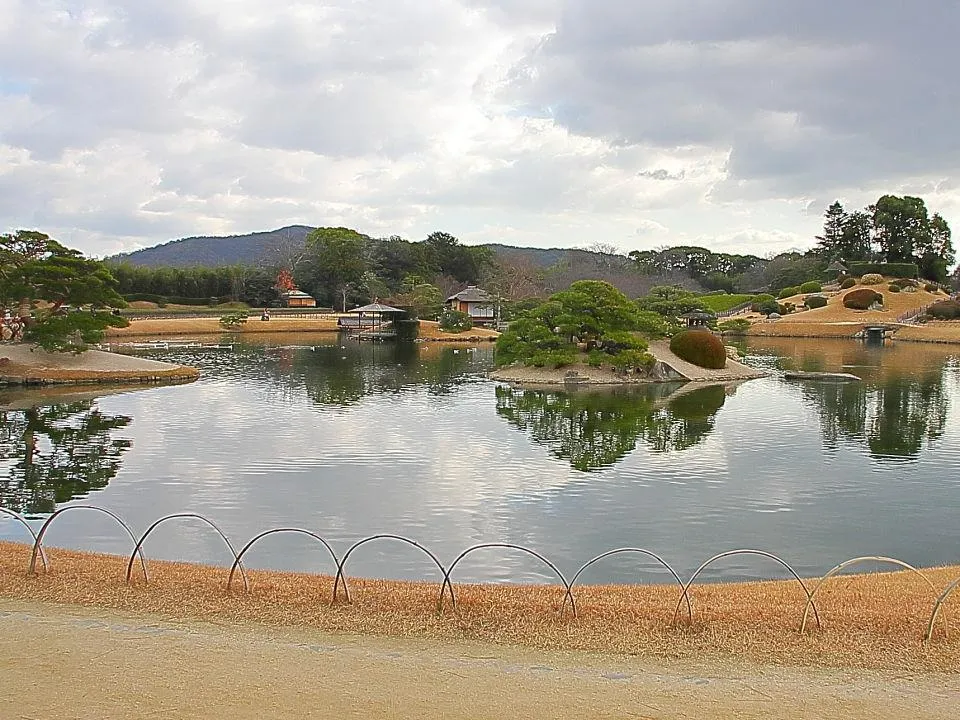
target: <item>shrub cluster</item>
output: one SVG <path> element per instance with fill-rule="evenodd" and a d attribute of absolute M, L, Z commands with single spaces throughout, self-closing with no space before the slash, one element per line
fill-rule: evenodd
<path fill-rule="evenodd" d="M 840 288 L 843 289 L 847 289 L 857 286 L 857 281 L 853 278 L 847 278 L 841 283 Z"/>
<path fill-rule="evenodd" d="M 821 295 L 812 295 L 805 298 L 805 304 L 808 309 L 815 309 L 825 307 L 828 303 L 827 298 Z"/>
<path fill-rule="evenodd" d="M 743 334 L 749 329 L 751 324 L 748 320 L 741 318 L 734 319 L 719 323 L 718 327 L 721 332 L 733 334 Z"/>
<path fill-rule="evenodd" d="M 447 310 L 441 316 L 439 322 L 439 329 L 444 332 L 455 333 L 470 331 L 473 327 L 473 323 L 471 318 L 467 313 L 454 310 Z"/>
<path fill-rule="evenodd" d="M 674 335 L 670 343 L 670 350 L 680 358 L 697 366 L 712 369 L 721 369 L 725 367 L 727 358 L 726 351 L 721 339 L 709 331 L 699 330 L 686 330 Z"/>
<path fill-rule="evenodd" d="M 866 310 L 873 304 L 877 302 L 882 303 L 883 297 L 880 293 L 868 288 L 860 288 L 849 292 L 844 295 L 843 300 L 844 306 L 851 309 Z"/>
<path fill-rule="evenodd" d="M 760 308 L 764 303 L 772 302 L 776 303 L 776 299 L 773 295 L 767 294 L 759 294 L 754 297 L 751 307 L 751 311 L 756 312 L 762 312 Z"/>
<path fill-rule="evenodd" d="M 248 313 L 244 311 L 236 311 L 238 312 L 229 313 L 220 317 L 219 322 L 224 328 L 235 328 L 246 323 L 248 319 Z"/>
<path fill-rule="evenodd" d="M 918 277 L 918 268 L 916 264 L 912 263 L 883 263 L 851 262 L 849 265 L 849 271 L 851 275 L 856 276 L 867 274 L 878 274 L 898 278 L 914 278 Z"/>
<path fill-rule="evenodd" d="M 928 292 L 934 293 L 938 292 L 939 288 L 936 284 L 928 283 L 924 285 L 924 289 Z"/>
<path fill-rule="evenodd" d="M 920 285 L 916 281 L 908 278 L 902 278 L 892 281 L 890 284 L 891 287 L 896 286 L 898 290 L 902 290 L 908 287 L 917 287 Z"/>
<path fill-rule="evenodd" d="M 951 320 L 960 318 L 960 302 L 953 300 L 946 300 L 934 304 L 927 310 L 927 314 L 932 317 L 941 320 Z"/>
<path fill-rule="evenodd" d="M 817 293 L 821 292 L 822 288 L 821 284 L 816 281 L 809 281 L 800 285 L 799 289 L 800 293 L 806 294 L 811 293 Z"/>
<path fill-rule="evenodd" d="M 863 285 L 878 285 L 884 282 L 883 276 L 879 274 L 874 274 L 866 274 L 861 277 L 860 282 Z"/>
<path fill-rule="evenodd" d="M 889 292 L 893 293 L 897 293 L 901 292 L 901 287 L 898 285 L 891 283 L 887 288 Z"/>

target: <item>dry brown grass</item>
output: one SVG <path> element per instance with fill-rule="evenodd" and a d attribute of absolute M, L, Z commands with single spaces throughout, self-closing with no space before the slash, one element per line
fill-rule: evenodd
<path fill-rule="evenodd" d="M 450 333 L 441 331 L 438 322 L 422 320 L 420 322 L 419 335 L 420 339 L 435 341 L 462 342 L 493 341 L 499 336 L 499 332 L 487 328 L 479 327 L 475 327 L 470 330 L 460 333 Z"/>
<path fill-rule="evenodd" d="M 108 328 L 106 334 L 108 338 L 123 338 L 149 336 L 221 335 L 226 334 L 339 332 L 336 318 L 323 317 L 292 318 L 277 316 L 265 322 L 253 316 L 244 324 L 235 329 L 227 331 L 222 328 L 217 317 L 201 318 L 171 318 L 135 320 L 126 328 Z M 498 332 L 484 328 L 474 328 L 463 333 L 441 333 L 437 322 L 420 321 L 420 337 L 425 340 L 459 342 L 493 341 L 499 336 Z"/>
<path fill-rule="evenodd" d="M 326 631 L 400 637 L 460 640 L 472 639 L 539 648 L 599 651 L 681 659 L 738 657 L 768 664 L 960 673 L 960 626 L 946 640 L 939 626 L 932 643 L 925 646 L 922 639 L 935 597 L 927 585 L 909 572 L 831 578 L 816 598 L 825 628 L 801 636 L 797 631 L 806 599 L 796 582 L 699 585 L 690 590 L 694 605 L 694 625 L 688 628 L 671 624 L 680 588 L 668 585 L 576 586 L 579 618 L 559 617 L 564 590 L 550 586 L 458 585 L 456 610 L 435 611 L 440 582 L 416 583 L 373 580 L 350 580 L 353 603 L 331 605 L 332 577 L 251 570 L 251 592 L 245 595 L 238 583 L 230 593 L 225 592 L 227 569 L 179 563 L 150 561 L 151 583 L 124 584 L 125 558 L 52 549 L 50 574 L 26 577 L 30 547 L 0 542 L 0 596 L 202 619 L 217 622 L 251 621 L 280 626 L 306 626 Z M 923 570 L 939 591 L 960 573 L 960 567 Z M 947 604 L 951 617 L 960 613 L 959 592 Z"/>
<path fill-rule="evenodd" d="M 237 328 L 227 331 L 222 328 L 217 317 L 195 318 L 171 318 L 134 320 L 126 328 L 108 328 L 105 335 L 109 338 L 121 338 L 145 336 L 192 335 L 201 334 L 232 334 L 294 332 L 338 332 L 336 319 L 324 318 L 295 318 L 277 317 L 265 322 L 253 317 Z"/>

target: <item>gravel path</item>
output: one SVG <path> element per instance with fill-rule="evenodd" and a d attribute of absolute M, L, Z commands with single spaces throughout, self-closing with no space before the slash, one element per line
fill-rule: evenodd
<path fill-rule="evenodd" d="M 0 716 L 13 718 L 78 719 L 204 718 L 210 720 L 243 720 L 250 718 L 443 718 L 451 720 L 514 717 L 542 720 L 548 718 L 837 718 L 883 720 L 895 718 L 953 719 L 960 704 L 960 688 L 954 677 L 780 668 L 742 664 L 737 661 L 680 663 L 594 653 L 535 651 L 481 643 L 390 639 L 326 634 L 308 629 L 278 629 L 252 624 L 216 624 L 0 599 Z"/>

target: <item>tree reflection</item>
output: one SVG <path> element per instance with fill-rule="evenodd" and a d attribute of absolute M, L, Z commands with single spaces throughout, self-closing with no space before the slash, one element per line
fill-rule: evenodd
<path fill-rule="evenodd" d="M 613 465 L 635 449 L 639 441 L 646 441 L 654 452 L 682 451 L 700 442 L 714 428 L 714 417 L 726 399 L 726 387 L 718 385 L 679 392 L 674 398 L 668 396 L 679 387 L 675 385 L 657 385 L 640 389 L 610 389 L 598 392 L 563 392 L 515 389 L 501 386 L 496 389 L 497 413 L 518 429 L 528 432 L 534 442 L 547 446 L 552 454 L 569 462 L 576 470 L 589 471 Z"/>
<path fill-rule="evenodd" d="M 490 349 L 460 348 L 424 348 L 414 343 L 365 344 L 348 340 L 346 345 L 318 345 L 312 350 L 293 350 L 292 370 L 275 373 L 279 382 L 300 384 L 317 404 L 348 407 L 374 394 L 398 393 L 415 386 L 424 385 L 431 394 L 446 394 L 490 365 Z"/>
<path fill-rule="evenodd" d="M 114 437 L 114 432 L 130 423 L 131 417 L 105 415 L 96 408 L 92 400 L 71 403 L 0 412 L 0 498 L 0 505 L 25 514 L 52 513 L 57 505 L 106 487 L 119 471 L 122 455 L 133 443 L 127 439 Z"/>
<path fill-rule="evenodd" d="M 941 437 L 945 428 L 948 411 L 948 402 L 939 372 L 915 376 L 892 376 L 873 384 L 861 383 L 811 383 L 803 386 L 804 395 L 812 401 L 820 413 L 822 433 L 828 447 L 837 448 L 843 439 L 860 443 L 865 442 L 871 453 L 878 457 L 914 458 L 918 456 L 925 443 Z"/>

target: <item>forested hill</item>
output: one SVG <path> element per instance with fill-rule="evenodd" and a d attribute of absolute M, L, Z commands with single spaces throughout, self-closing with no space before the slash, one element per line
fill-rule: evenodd
<path fill-rule="evenodd" d="M 299 225 L 295 225 L 274 230 L 243 235 L 212 237 L 192 237 L 175 240 L 153 247 L 115 256 L 108 260 L 129 263 L 133 265 L 151 267 L 214 267 L 241 264 L 255 265 L 260 263 L 273 264 L 278 255 L 282 256 L 303 245 L 306 235 L 315 228 Z M 497 244 L 486 245 L 499 256 L 510 256 L 515 259 L 521 258 L 532 265 L 541 268 L 549 267 L 573 253 L 584 252 L 558 249 L 519 248 Z"/>
<path fill-rule="evenodd" d="M 263 261 L 269 261 L 273 255 L 293 246 L 302 246 L 307 235 L 313 228 L 299 224 L 270 231 L 231 236 L 211 237 L 192 237 L 175 240 L 160 245 L 113 257 L 108 259 L 141 266 L 156 267 L 162 266 L 175 267 L 188 267 L 201 266 L 212 267 L 241 264 L 257 264 Z"/>

